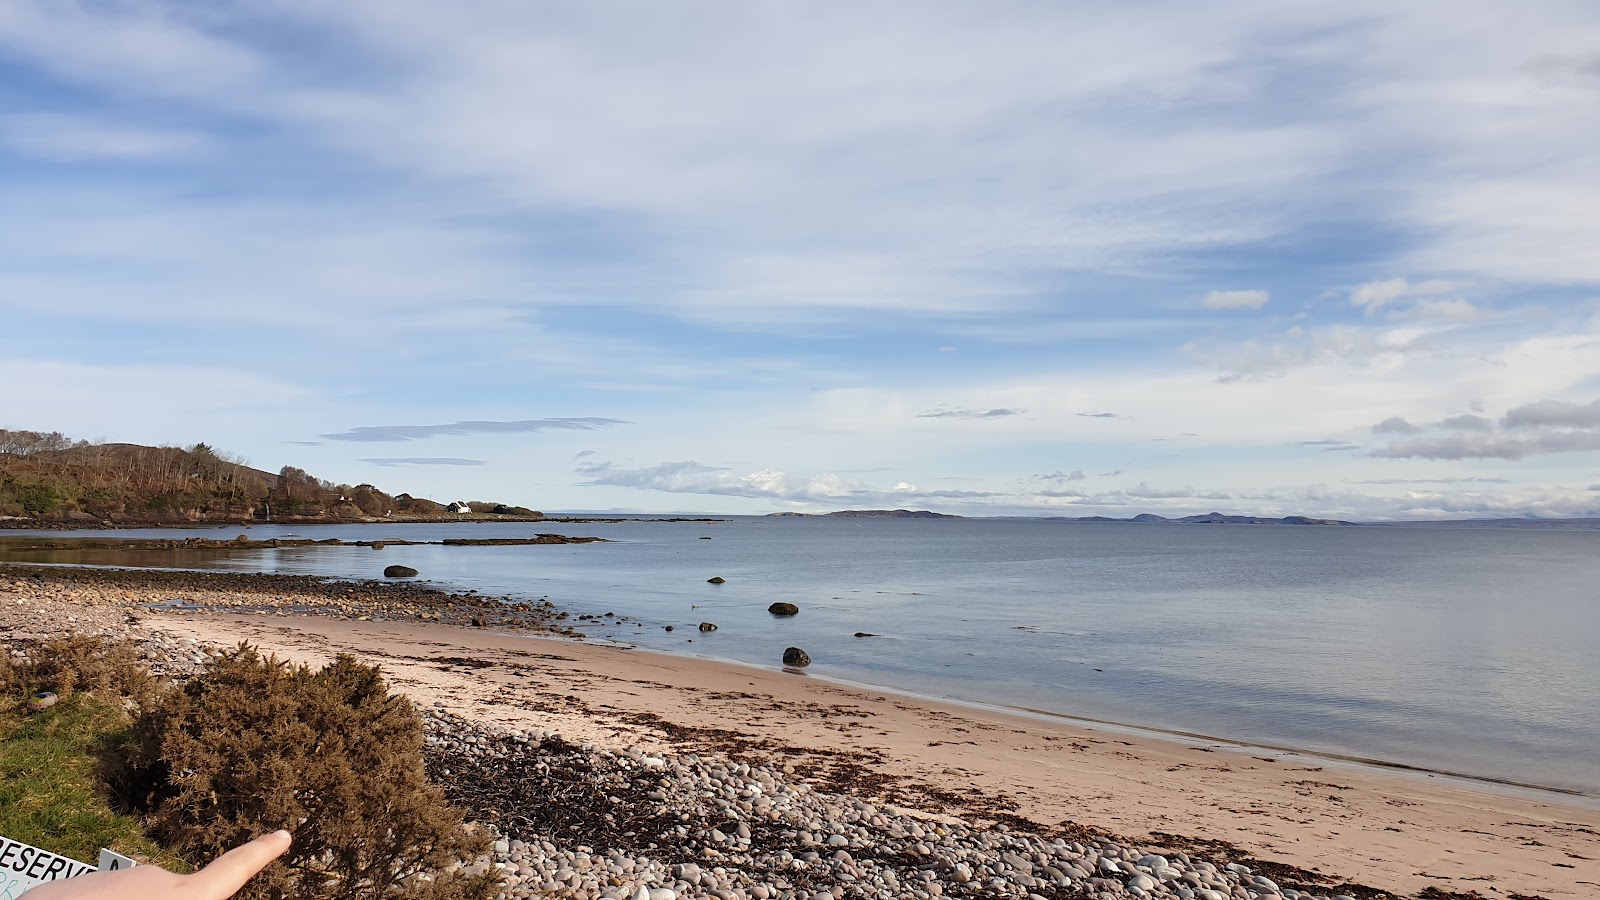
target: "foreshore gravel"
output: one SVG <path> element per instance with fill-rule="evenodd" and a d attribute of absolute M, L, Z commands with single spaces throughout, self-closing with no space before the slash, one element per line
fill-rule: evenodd
<path fill-rule="evenodd" d="M 1009 897 L 1178 898 L 1193 900 L 1369 900 L 1397 895 L 1314 872 L 1248 857 L 1223 842 L 1182 838 L 1160 846 L 1065 822 L 1052 828 L 994 810 L 959 809 L 876 795 L 869 771 L 844 777 L 785 762 L 781 747 L 753 754 L 736 744 L 711 750 L 704 740 L 673 739 L 647 747 L 627 742 L 590 743 L 535 727 L 511 727 L 486 721 L 474 704 L 435 703 L 423 707 L 428 773 L 478 826 L 495 832 L 494 852 L 473 866 L 499 872 L 503 898 L 541 896 L 643 900 L 712 897 L 724 900 L 836 900 L 851 898 Z M 297 576 L 0 566 L 0 632 L 11 639 L 48 637 L 74 631 L 137 641 L 153 671 L 182 679 L 200 670 L 213 647 L 167 632 L 153 609 L 204 617 L 214 613 L 468 624 L 493 620 L 495 630 L 564 633 L 563 615 L 548 603 L 505 609 L 500 599 L 445 593 L 411 583 L 352 583 Z M 1427 900 L 1476 900 L 1486 895 L 1428 888 L 1413 896 Z M 1503 882 L 1489 896 L 1534 900 Z M 938 789 L 962 790 L 960 773 Z"/>
<path fill-rule="evenodd" d="M 819 790 L 776 767 L 687 754 L 652 753 L 635 746 L 612 748 L 572 743 L 553 733 L 484 726 L 440 708 L 425 711 L 429 775 L 478 821 L 496 827 L 495 858 L 477 867 L 500 869 L 508 897 L 759 900 L 972 897 L 1055 898 L 1175 897 L 1184 900 L 1355 900 L 1355 895 L 1301 890 L 1278 882 L 1239 863 L 1194 858 L 1184 851 L 1164 855 L 1080 831 L 1073 840 L 879 804 L 849 794 Z"/>

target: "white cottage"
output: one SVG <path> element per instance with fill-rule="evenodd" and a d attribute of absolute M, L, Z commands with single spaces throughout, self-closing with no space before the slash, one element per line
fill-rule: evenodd
<path fill-rule="evenodd" d="M 472 511 L 466 501 L 455 501 L 446 508 L 448 512 L 459 514 L 468 513 Z"/>

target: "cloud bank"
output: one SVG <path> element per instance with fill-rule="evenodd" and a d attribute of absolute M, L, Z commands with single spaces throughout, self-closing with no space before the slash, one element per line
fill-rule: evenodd
<path fill-rule="evenodd" d="M 439 457 L 386 457 L 382 458 L 363 458 L 361 462 L 388 467 L 425 466 L 480 466 L 485 464 L 484 460 L 465 458 Z"/>
<path fill-rule="evenodd" d="M 1003 418 L 1025 414 L 1027 410 L 1007 408 L 975 409 L 961 408 L 937 408 L 937 409 L 917 414 L 917 418 L 983 419 Z"/>
<path fill-rule="evenodd" d="M 427 439 L 438 436 L 457 436 L 475 434 L 528 433 L 549 430 L 592 430 L 630 423 L 620 419 L 593 417 L 575 417 L 508 421 L 474 420 L 436 425 L 395 425 L 354 427 L 345 432 L 319 435 L 327 440 L 359 442 L 397 442 Z"/>
<path fill-rule="evenodd" d="M 1270 299 L 1270 293 L 1264 290 L 1232 290 L 1228 291 L 1212 291 L 1203 298 L 1202 305 L 1205 309 L 1222 310 L 1232 310 L 1241 309 L 1260 310 Z"/>

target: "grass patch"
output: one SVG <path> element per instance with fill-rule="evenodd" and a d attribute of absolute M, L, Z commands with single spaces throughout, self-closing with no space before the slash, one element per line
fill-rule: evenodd
<path fill-rule="evenodd" d="M 93 865 L 102 846 L 127 855 L 144 856 L 169 869 L 189 871 L 181 859 L 149 840 L 135 819 L 115 812 L 109 804 L 100 774 L 99 752 L 125 736 L 132 721 L 118 699 L 74 692 L 46 711 L 31 715 L 13 698 L 0 699 L 0 834 Z"/>

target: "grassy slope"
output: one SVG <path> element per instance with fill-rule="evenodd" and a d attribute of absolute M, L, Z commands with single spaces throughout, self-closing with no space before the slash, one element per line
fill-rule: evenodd
<path fill-rule="evenodd" d="M 180 860 L 148 839 L 135 819 L 115 813 L 108 804 L 99 776 L 98 749 L 128 727 L 129 719 L 119 702 L 77 693 L 42 713 L 30 715 L 19 701 L 0 699 L 0 834 L 85 862 L 94 863 L 102 846 L 129 855 L 142 855 L 170 869 L 187 870 Z"/>

